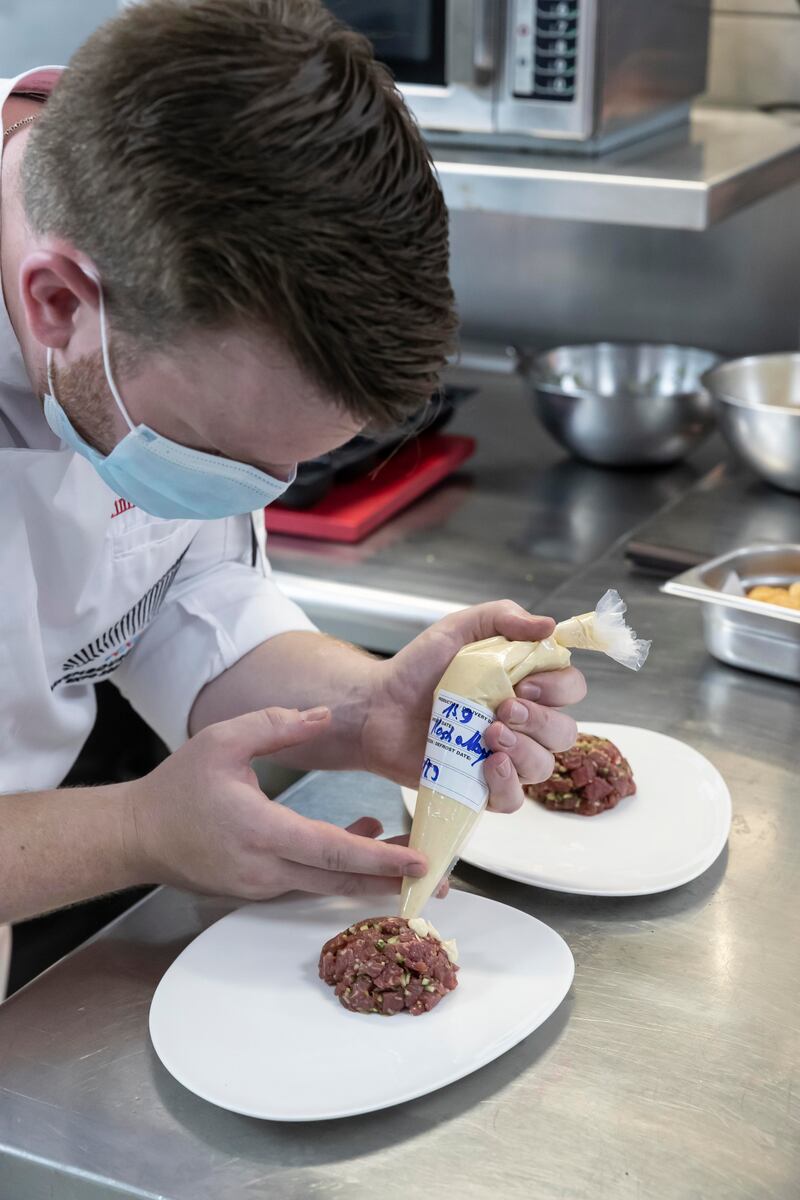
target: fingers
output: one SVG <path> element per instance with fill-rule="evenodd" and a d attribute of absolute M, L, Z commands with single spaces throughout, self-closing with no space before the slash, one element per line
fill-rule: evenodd
<path fill-rule="evenodd" d="M 402 876 L 422 877 L 427 869 L 427 863 L 423 855 L 393 842 L 375 841 L 369 836 L 348 831 L 321 821 L 310 820 L 277 805 L 271 823 L 271 850 L 282 858 L 292 862 L 334 873 L 353 873 L 398 878 Z"/>
<path fill-rule="evenodd" d="M 577 737 L 577 727 L 572 717 L 560 711 L 519 699 L 502 702 L 498 709 L 498 720 L 489 727 L 485 736 L 485 741 L 489 749 L 507 755 L 521 783 L 540 783 L 550 778 L 555 766 L 553 754 L 571 748 Z"/>
<path fill-rule="evenodd" d="M 442 881 L 434 894 L 437 899 L 444 898 L 448 893 L 450 889 L 449 877 L 445 877 Z M 388 844 L 407 845 L 409 838 L 409 834 L 402 834 L 385 840 Z"/>
<path fill-rule="evenodd" d="M 383 826 L 377 819 L 369 817 L 362 817 L 345 828 L 350 833 L 373 838 L 379 837 L 383 830 Z M 404 834 L 384 839 L 384 844 L 407 846 L 409 841 L 409 834 Z M 449 893 L 449 878 L 445 878 L 439 886 L 435 894 L 437 898 L 442 898 Z"/>
<path fill-rule="evenodd" d="M 330 710 L 324 706 L 303 711 L 272 707 L 243 714 L 233 719 L 210 726 L 199 735 L 208 741 L 228 758 L 240 763 L 249 761 L 254 757 L 275 753 L 280 750 L 309 740 L 321 733 L 330 723 Z"/>
<path fill-rule="evenodd" d="M 518 699 L 504 701 L 497 709 L 498 720 L 489 727 L 485 736 L 487 747 L 495 752 L 487 762 L 487 769 L 494 759 L 500 759 L 493 769 L 498 770 L 505 758 L 521 784 L 545 782 L 552 774 L 554 767 L 553 754 L 570 749 L 577 737 L 577 725 L 572 717 L 558 710 L 558 706 L 577 702 L 585 696 L 586 686 L 582 674 L 572 667 L 562 671 L 543 673 L 530 677 L 517 687 Z M 500 811 L 514 811 L 521 802 L 512 783 L 502 773 L 491 789 L 490 806 Z M 540 696 L 538 703 L 529 697 Z"/>
<path fill-rule="evenodd" d="M 378 876 L 333 871 L 304 865 L 293 862 L 285 864 L 285 890 L 298 890 L 323 895 L 353 896 L 391 894 L 399 892 L 402 881 L 398 877 Z"/>
<path fill-rule="evenodd" d="M 502 749 L 508 752 L 518 767 L 517 750 L 526 751 L 525 743 L 532 741 L 552 752 L 562 752 L 573 746 L 577 737 L 577 724 L 570 715 L 555 708 L 551 708 L 526 700 L 518 699 L 503 702 L 497 709 L 498 720 L 487 731 L 492 749 Z"/>
<path fill-rule="evenodd" d="M 291 862 L 283 864 L 285 871 L 285 890 L 299 890 L 324 895 L 358 896 L 389 895 L 398 893 L 402 882 L 400 878 L 332 871 Z M 444 879 L 435 893 L 437 899 L 445 898 L 449 891 L 449 879 Z"/>
<path fill-rule="evenodd" d="M 532 615 L 519 605 L 509 600 L 501 600 L 474 606 L 448 616 L 438 623 L 440 628 L 454 636 L 461 645 L 500 634 L 510 640 L 537 641 L 550 635 L 556 625 L 552 618 Z"/>
<path fill-rule="evenodd" d="M 555 763 L 552 752 L 538 741 L 524 734 L 513 731 L 505 725 L 496 721 L 488 730 L 484 738 L 487 747 L 509 759 L 512 767 L 522 783 L 538 783 L 550 778 L 553 772 Z"/>
<path fill-rule="evenodd" d="M 354 835 L 370 838 L 378 838 L 383 831 L 383 827 L 380 821 L 375 818 L 367 816 L 363 816 L 346 827 L 348 832 Z"/>
<path fill-rule="evenodd" d="M 486 782 L 489 788 L 489 808 L 498 812 L 510 813 L 516 811 L 523 804 L 524 796 L 518 776 L 508 755 L 504 753 L 494 753 L 486 760 L 484 768 Z"/>
<path fill-rule="evenodd" d="M 577 727 L 573 718 L 555 708 L 522 699 L 504 701 L 497 709 L 498 720 L 491 725 L 484 736 L 485 743 L 493 752 L 485 764 L 486 779 L 490 789 L 489 806 L 497 811 L 512 812 L 520 806 L 524 797 L 521 784 L 544 782 L 551 777 L 555 766 L 553 754 L 570 749 L 577 737 Z M 579 690 L 584 680 L 576 671 L 577 679 L 568 679 L 560 683 L 562 693 L 573 694 Z M 549 694 L 558 695 L 558 688 L 553 688 Z"/>
<path fill-rule="evenodd" d="M 572 667 L 560 671 L 544 672 L 527 677 L 516 688 L 517 695 L 524 699 L 531 700 L 550 707 L 559 707 L 578 703 L 584 699 L 587 690 L 585 680 L 581 672 Z"/>

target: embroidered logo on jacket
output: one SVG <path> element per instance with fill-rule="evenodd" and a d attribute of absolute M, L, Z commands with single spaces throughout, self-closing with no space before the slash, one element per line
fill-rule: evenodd
<path fill-rule="evenodd" d="M 126 512 L 132 510 L 135 506 L 131 503 L 123 498 L 117 498 L 115 501 L 114 508 L 111 514 L 111 519 L 121 515 Z"/>
<path fill-rule="evenodd" d="M 66 660 L 62 666 L 62 674 L 51 686 L 51 692 L 63 684 L 81 683 L 102 678 L 112 673 L 133 648 L 142 633 L 157 614 L 178 572 L 186 550 L 148 591 L 144 596 L 104 633 Z"/>

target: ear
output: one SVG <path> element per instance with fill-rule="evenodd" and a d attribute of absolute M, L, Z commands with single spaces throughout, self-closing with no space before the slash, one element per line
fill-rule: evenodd
<path fill-rule="evenodd" d="M 95 313 L 98 307 L 98 285 L 75 260 L 67 254 L 53 250 L 37 250 L 26 257 L 20 268 L 19 286 L 27 323 L 32 334 L 43 346 L 64 350 L 75 337 L 80 341 L 83 331 L 81 318 L 89 311 Z M 96 330 L 96 320 L 91 323 Z"/>

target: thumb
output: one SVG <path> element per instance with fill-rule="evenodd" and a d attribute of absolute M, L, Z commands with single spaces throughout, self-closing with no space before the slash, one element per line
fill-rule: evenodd
<path fill-rule="evenodd" d="M 329 727 L 331 715 L 329 708 L 321 706 L 304 711 L 274 707 L 252 711 L 222 723 L 217 727 L 224 736 L 224 744 L 234 759 L 248 761 L 257 756 L 273 754 L 281 750 L 310 740 Z"/>

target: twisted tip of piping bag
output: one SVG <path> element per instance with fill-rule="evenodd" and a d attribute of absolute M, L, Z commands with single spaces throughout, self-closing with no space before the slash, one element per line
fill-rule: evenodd
<path fill-rule="evenodd" d="M 595 611 L 594 629 L 598 642 L 602 643 L 605 653 L 623 666 L 637 671 L 644 665 L 651 647 L 651 641 L 637 638 L 635 633 L 623 618 L 628 606 L 616 590 L 608 590 L 599 601 Z"/>
<path fill-rule="evenodd" d="M 617 590 L 609 590 L 602 597 L 593 613 L 584 614 L 561 623 L 556 628 L 554 636 L 559 643 L 568 647 L 591 649 L 602 652 L 627 668 L 638 671 L 646 661 L 651 645 L 650 641 L 637 638 L 635 633 L 626 623 L 624 617 L 627 606 Z"/>

